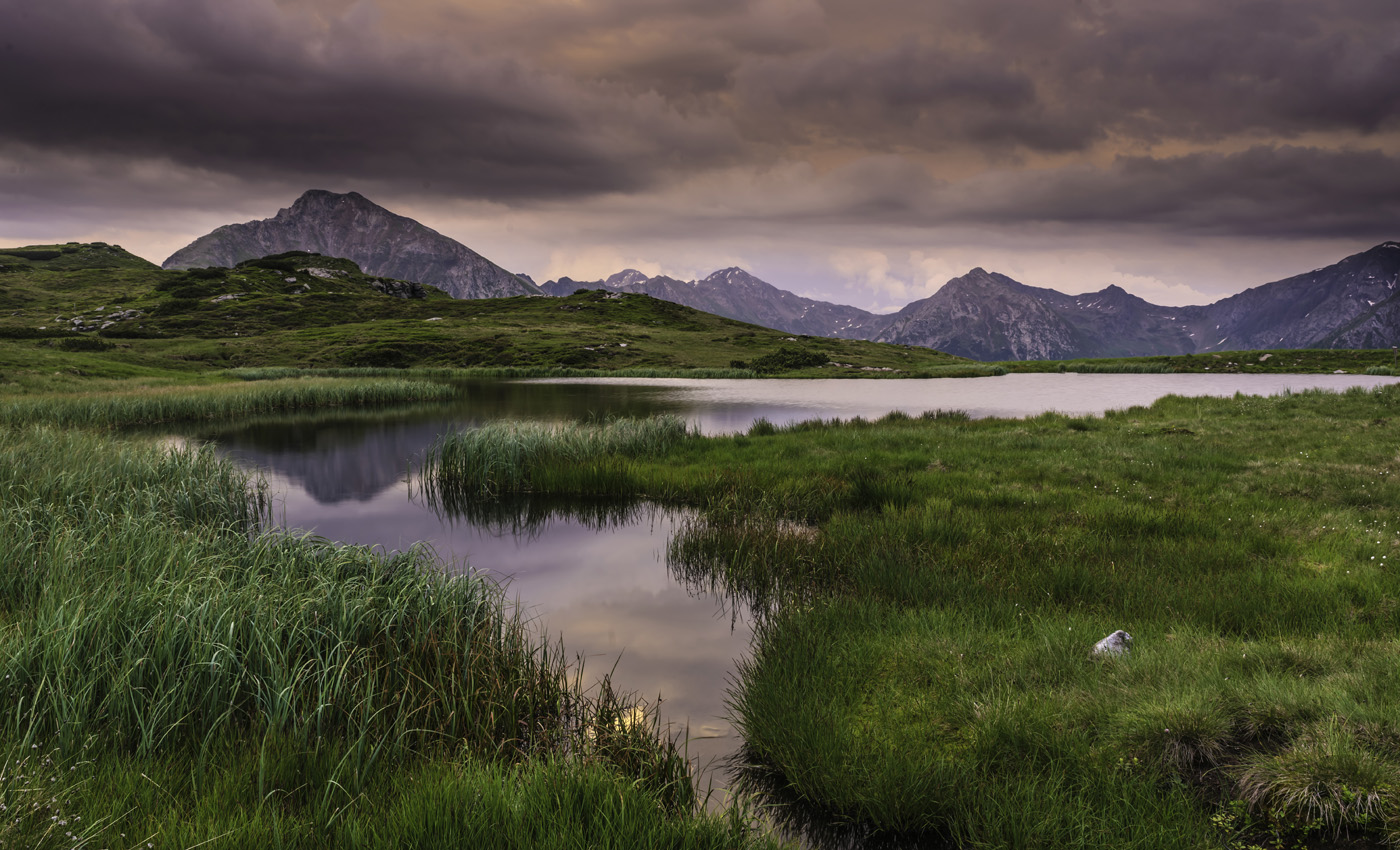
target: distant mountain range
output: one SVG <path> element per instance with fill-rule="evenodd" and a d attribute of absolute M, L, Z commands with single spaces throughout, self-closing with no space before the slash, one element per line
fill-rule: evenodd
<path fill-rule="evenodd" d="M 565 277 L 537 285 L 525 275 L 512 275 L 459 243 L 358 196 L 311 190 L 272 219 L 218 228 L 166 260 L 165 268 L 223 265 L 286 250 L 309 250 L 354 260 L 369 273 L 435 285 L 460 299 L 528 294 L 568 295 L 581 288 L 645 294 L 721 316 L 797 334 L 849 338 L 927 347 L 978 360 L 1059 359 L 1175 354 L 1267 348 L 1380 348 L 1400 344 L 1400 242 L 1387 242 L 1324 268 L 1249 289 L 1206 306 L 1158 307 L 1115 286 L 1079 296 L 1025 285 L 1005 276 L 978 268 L 947 282 L 937 293 L 887 315 L 803 297 L 778 288 L 738 268 L 724 268 L 703 279 L 688 282 L 627 269 L 602 280 L 582 282 Z"/>
<path fill-rule="evenodd" d="M 303 250 L 353 260 L 368 274 L 432 285 L 460 299 L 543 294 L 534 283 L 510 273 L 465 246 L 407 217 L 395 214 L 354 192 L 340 194 L 312 189 L 270 219 L 222 226 L 176 252 L 161 265 L 168 270 L 210 266 L 231 267 L 241 261 L 294 250 Z"/>

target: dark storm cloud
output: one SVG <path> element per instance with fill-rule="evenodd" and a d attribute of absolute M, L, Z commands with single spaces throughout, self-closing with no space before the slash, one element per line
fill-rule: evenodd
<path fill-rule="evenodd" d="M 829 0 L 830 26 L 858 34 L 815 51 L 744 59 L 735 74 L 735 95 L 751 125 L 786 138 L 831 139 L 844 143 L 936 151 L 958 144 L 983 146 L 991 152 L 1019 149 L 1054 153 L 1086 149 L 1111 137 L 1125 142 L 1213 141 L 1236 134 L 1283 138 L 1318 130 L 1367 134 L 1400 125 L 1400 37 L 1395 8 L 1372 0 L 1261 0 L 1254 2 L 1064 2 L 1060 0 L 982 0 L 976 3 L 895 2 L 880 4 L 878 17 L 868 3 Z"/>
<path fill-rule="evenodd" d="M 1100 102 L 1107 121 L 1123 131 L 1151 138 L 1211 139 L 1233 133 L 1252 132 L 1285 136 L 1315 130 L 1335 130 L 1369 133 L 1395 125 L 1400 113 L 1400 47 L 1393 5 L 1385 7 L 1369 0 L 1256 1 L 1235 3 L 1122 4 L 1099 16 L 1092 27 L 1070 37 L 1053 72 L 1068 87 Z"/>
<path fill-rule="evenodd" d="M 504 198 L 635 189 L 649 182 L 655 170 L 676 159 L 705 163 L 732 145 L 722 124 L 679 116 L 657 97 L 615 96 L 542 71 L 507 54 L 456 50 L 449 42 L 425 38 L 410 44 L 382 36 L 353 13 L 327 27 L 259 0 L 231 4 L 214 0 L 136 0 L 96 4 L 74 0 L 0 0 L 0 16 L 7 24 L 0 61 L 0 113 L 17 117 L 0 127 L 3 140 L 64 150 L 166 157 L 178 162 L 249 176 L 294 174 L 304 180 L 332 177 L 433 184 L 440 191 Z"/>
<path fill-rule="evenodd" d="M 1082 149 L 1102 136 L 1102 129 L 1090 120 L 1075 120 L 1064 110 L 1048 106 L 1031 76 L 1003 58 L 987 54 L 959 55 L 934 47 L 908 42 L 888 49 L 835 49 L 793 57 L 768 58 L 747 62 L 736 75 L 736 95 L 745 108 L 750 128 L 799 142 L 826 141 L 869 148 L 943 150 L 961 144 L 987 144 L 1053 151 Z"/>
<path fill-rule="evenodd" d="M 53 180 L 75 192 L 122 192 L 122 168 L 139 173 L 157 196 L 162 161 L 189 192 L 240 185 L 259 194 L 318 185 L 409 195 L 522 202 L 614 194 L 634 199 L 638 228 L 664 217 L 710 222 L 705 238 L 735 219 L 900 224 L 1141 223 L 1171 231 L 1283 234 L 1381 233 L 1396 220 L 1396 134 L 1400 129 L 1400 35 L 1393 0 L 562 0 L 394 0 L 55 0 L 0 0 L 0 162 L 53 162 L 67 171 Z M 39 166 L 23 181 L 0 172 L 0 193 L 33 185 Z M 787 170 L 799 175 L 791 185 L 763 178 Z"/>
<path fill-rule="evenodd" d="M 1107 225 L 1126 224 L 1153 225 L 1162 230 L 1224 235 L 1395 238 L 1400 231 L 1400 160 L 1378 151 L 1332 151 L 1313 148 L 1260 146 L 1237 154 L 1196 154 L 1171 158 L 1121 157 L 1109 168 L 1079 167 L 1012 177 L 989 178 L 963 186 L 942 212 L 963 219 L 999 224 L 1038 222 Z"/>
<path fill-rule="evenodd" d="M 1053 169 L 991 171 L 960 182 L 934 180 L 917 164 L 897 154 L 867 157 L 818 176 L 797 175 L 767 194 L 783 200 L 731 212 L 734 217 L 753 221 L 774 217 L 811 224 L 926 228 L 965 225 L 985 226 L 1009 232 L 1029 226 L 1051 225 L 1102 232 L 1147 228 L 1153 232 L 1218 236 L 1394 239 L 1400 235 L 1400 159 L 1377 150 L 1334 150 L 1293 146 L 1259 146 L 1234 154 L 1202 153 L 1173 157 L 1119 156 L 1107 166 L 1078 165 Z"/>

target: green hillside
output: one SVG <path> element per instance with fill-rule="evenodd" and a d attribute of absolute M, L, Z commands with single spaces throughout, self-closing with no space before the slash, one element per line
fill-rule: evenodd
<path fill-rule="evenodd" d="M 951 374 L 968 369 L 984 375 L 992 368 L 927 349 L 792 335 L 722 318 L 642 295 L 584 291 L 563 299 L 524 297 L 467 301 L 454 299 L 431 287 L 365 275 L 350 261 L 297 251 L 242 263 L 235 267 L 164 271 L 115 247 L 96 244 L 0 249 L 0 384 L 11 389 L 51 384 L 55 374 L 115 378 L 172 371 L 182 373 L 239 367 L 561 367 L 610 371 L 626 369 L 745 369 L 760 373 L 818 377 Z"/>

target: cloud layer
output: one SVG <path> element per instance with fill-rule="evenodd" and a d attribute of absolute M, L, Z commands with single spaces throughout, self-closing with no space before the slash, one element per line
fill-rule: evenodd
<path fill-rule="evenodd" d="M 102 0 L 0 0 L 0 232 L 30 232 L 37 221 L 95 221 L 119 208 L 173 221 L 222 202 L 225 212 L 285 203 L 308 186 L 361 190 L 371 197 L 460 212 L 463 201 L 511 211 L 523 230 L 582 216 L 581 232 L 637 256 L 634 237 L 722 241 L 765 232 L 797 249 L 805 232 L 878 253 L 897 241 L 948 242 L 947 228 L 981 228 L 988 245 L 1017 228 L 1040 228 L 1085 239 L 1151 231 L 1162 238 L 1372 240 L 1395 237 L 1400 207 L 1400 52 L 1392 0 L 1180 0 L 548 0 L 526 4 L 502 0 Z M 895 292 L 901 280 L 866 269 L 848 274 L 855 285 Z"/>

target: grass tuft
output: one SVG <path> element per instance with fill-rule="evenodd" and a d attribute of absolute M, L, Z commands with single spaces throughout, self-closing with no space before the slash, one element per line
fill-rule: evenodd
<path fill-rule="evenodd" d="M 600 424 L 577 423 L 499 422 L 441 437 L 431 446 L 421 475 L 429 498 L 446 507 L 472 499 L 503 494 L 537 492 L 599 497 L 631 494 L 630 458 L 659 456 L 683 440 L 698 435 L 681 417 L 668 415 L 642 419 L 616 419 Z"/>
<path fill-rule="evenodd" d="M 1334 836 L 1352 832 L 1369 833 L 1386 823 L 1392 823 L 1400 810 L 1400 768 L 1362 746 L 1346 723 L 1334 719 L 1323 723 L 1282 752 L 1251 757 L 1242 765 L 1237 780 L 1239 795 L 1255 811 L 1275 823 L 1302 829 L 1318 823 Z"/>

